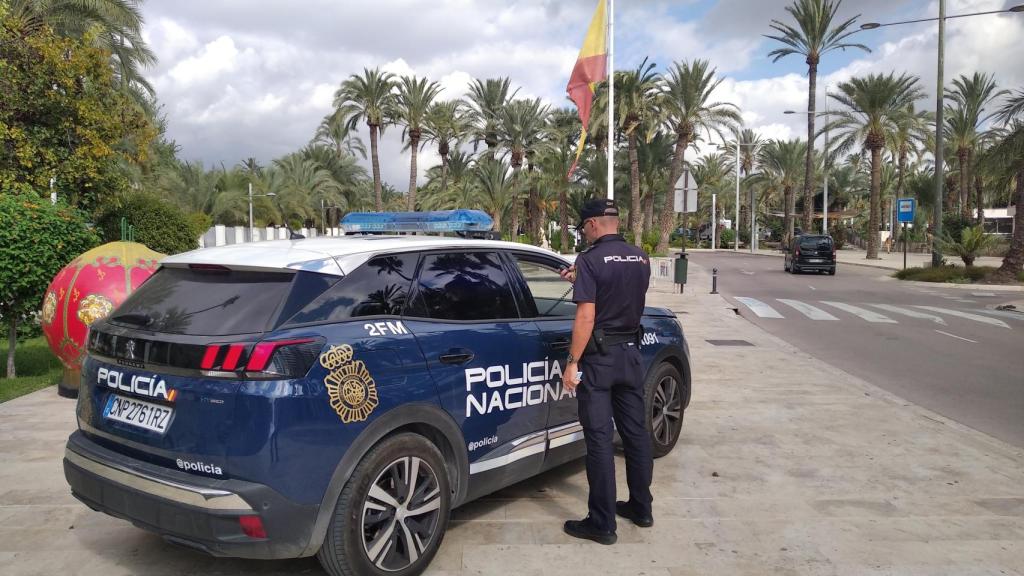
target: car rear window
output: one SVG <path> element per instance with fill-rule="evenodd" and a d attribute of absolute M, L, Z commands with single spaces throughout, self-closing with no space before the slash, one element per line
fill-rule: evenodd
<path fill-rule="evenodd" d="M 157 332 L 190 335 L 217 336 L 263 332 L 289 292 L 294 273 L 217 270 L 200 270 L 185 268 L 162 268 L 134 292 L 108 319 L 115 324 Z"/>
<path fill-rule="evenodd" d="M 829 237 L 820 236 L 816 237 L 800 237 L 800 248 L 807 250 L 824 250 L 831 249 L 832 243 L 831 239 Z"/>

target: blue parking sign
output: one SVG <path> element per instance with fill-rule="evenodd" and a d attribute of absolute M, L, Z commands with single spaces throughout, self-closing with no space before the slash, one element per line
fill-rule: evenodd
<path fill-rule="evenodd" d="M 914 217 L 916 206 L 916 199 L 912 198 L 902 198 L 897 200 L 897 208 L 898 222 L 903 223 L 911 223 L 914 221 Z"/>

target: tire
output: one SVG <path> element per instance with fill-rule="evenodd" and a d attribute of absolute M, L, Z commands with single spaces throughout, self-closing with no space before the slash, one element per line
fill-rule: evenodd
<path fill-rule="evenodd" d="M 325 571 L 332 576 L 378 575 L 401 576 L 418 575 L 425 570 L 438 550 L 449 521 L 451 498 L 450 485 L 443 456 L 434 444 L 418 434 L 403 433 L 385 439 L 368 452 L 359 463 L 339 497 L 323 543 L 316 555 Z M 407 489 L 408 481 L 414 470 L 416 481 Z M 396 511 L 406 514 L 396 518 Z"/>
<path fill-rule="evenodd" d="M 802 273 L 801 272 L 801 270 L 795 263 L 791 265 L 791 273 L 796 274 Z"/>
<path fill-rule="evenodd" d="M 653 457 L 659 458 L 671 453 L 680 435 L 686 405 L 689 395 L 689 390 L 685 389 L 685 383 L 678 370 L 669 362 L 663 362 L 650 372 L 645 383 L 645 402 L 647 409 L 647 427 L 651 438 Z"/>
<path fill-rule="evenodd" d="M 828 274 L 834 276 L 836 273 L 836 269 L 837 268 L 833 267 L 829 269 Z"/>

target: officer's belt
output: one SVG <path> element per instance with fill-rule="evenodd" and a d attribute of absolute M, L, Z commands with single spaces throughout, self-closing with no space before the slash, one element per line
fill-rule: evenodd
<path fill-rule="evenodd" d="M 591 338 L 588 342 L 584 352 L 588 354 L 592 353 L 605 354 L 608 346 L 624 343 L 639 343 L 640 330 L 625 332 L 610 331 L 602 329 L 594 329 Z"/>
<path fill-rule="evenodd" d="M 604 343 L 607 345 L 611 345 L 630 342 L 636 343 L 639 338 L 639 330 L 627 332 L 614 332 L 605 330 Z"/>

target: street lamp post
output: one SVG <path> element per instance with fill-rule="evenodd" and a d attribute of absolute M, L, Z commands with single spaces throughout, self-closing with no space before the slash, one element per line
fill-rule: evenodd
<path fill-rule="evenodd" d="M 725 144 L 733 144 L 735 148 L 735 218 L 733 228 L 735 232 L 734 247 L 734 252 L 738 252 L 739 228 L 740 164 L 740 146 L 751 146 L 755 143 L 740 143 L 738 138 L 732 141 L 726 140 Z M 749 244 L 749 250 L 753 253 L 756 249 L 757 238 L 756 235 L 756 216 L 753 199 L 751 199 L 750 213 L 751 215 L 751 240 Z M 719 150 L 723 147 L 719 145 Z"/>
<path fill-rule="evenodd" d="M 249 223 L 249 240 L 250 242 L 254 241 L 253 214 L 253 197 L 272 197 L 276 196 L 276 193 L 271 192 L 264 194 L 253 194 L 251 181 L 248 185 L 248 201 Z"/>
<path fill-rule="evenodd" d="M 939 16 L 935 18 L 928 18 L 887 23 L 868 22 L 859 26 L 863 30 L 872 30 L 880 27 L 925 22 L 938 21 L 937 79 L 936 90 L 935 159 L 934 230 L 933 238 L 938 239 L 941 233 L 942 221 L 942 208 L 944 177 L 943 152 L 943 134 L 942 130 L 944 106 L 944 60 L 945 20 L 951 19 L 982 15 L 1005 13 L 1024 13 L 1024 4 L 1016 5 L 1006 9 L 947 16 L 945 10 L 945 0 L 939 0 Z M 932 267 L 940 266 L 942 259 L 942 255 L 937 242 L 933 241 L 932 258 Z"/>

